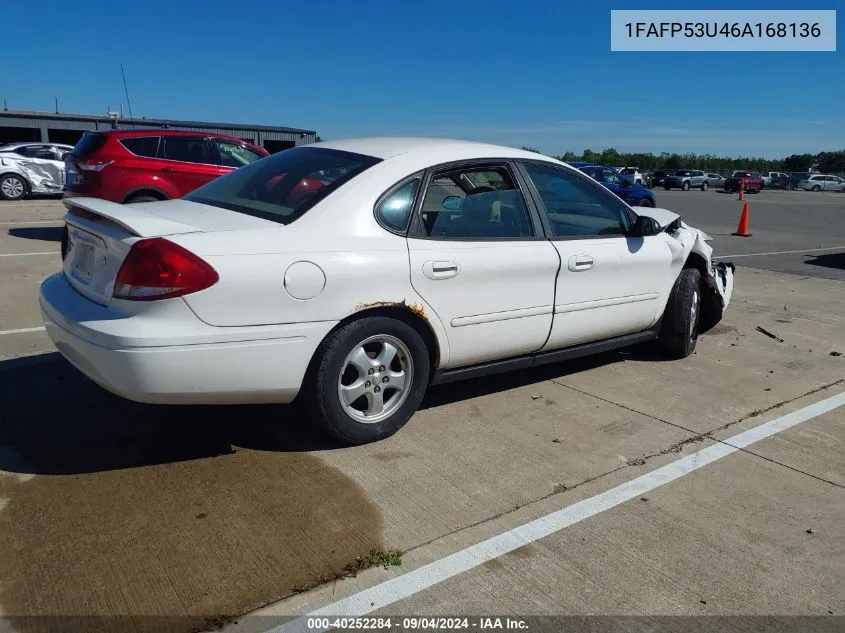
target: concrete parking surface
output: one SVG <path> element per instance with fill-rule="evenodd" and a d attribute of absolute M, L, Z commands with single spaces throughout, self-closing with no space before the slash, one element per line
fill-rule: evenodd
<path fill-rule="evenodd" d="M 62 206 L 52 199 L 0 205 L 0 617 L 0 629 L 24 632 L 72 630 L 192 631 L 208 629 L 256 609 L 264 610 L 231 626 L 232 630 L 257 631 L 406 575 L 503 532 L 584 501 L 709 447 L 728 446 L 736 435 L 845 393 L 845 195 L 771 191 L 749 196 L 752 238 L 733 237 L 742 205 L 733 193 L 655 190 L 659 203 L 712 235 L 717 255 L 731 255 L 738 266 L 734 301 L 724 321 L 700 340 L 697 353 L 684 361 L 668 361 L 646 346 L 525 372 L 433 388 L 411 423 L 389 441 L 347 449 L 310 430 L 295 406 L 213 407 L 156 407 L 130 403 L 102 392 L 57 355 L 41 328 L 37 305 L 38 283 L 58 268 Z M 399 593 L 391 603 L 373 604 L 374 613 L 402 615 L 815 615 L 838 618 L 845 610 L 845 407 L 837 407 L 763 439 L 650 491 L 418 591 Z M 361 556 L 401 551 L 403 564 L 334 581 Z"/>

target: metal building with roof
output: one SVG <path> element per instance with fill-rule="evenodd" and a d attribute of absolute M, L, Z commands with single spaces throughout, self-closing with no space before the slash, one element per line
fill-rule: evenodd
<path fill-rule="evenodd" d="M 315 131 L 286 127 L 161 119 L 139 118 L 124 118 L 112 112 L 112 116 L 100 115 L 71 114 L 2 109 L 0 113 L 0 144 L 15 142 L 47 142 L 75 144 L 85 132 L 118 128 L 129 129 L 172 129 L 223 134 L 240 138 L 263 147 L 272 153 L 292 147 L 316 142 L 318 137 Z"/>

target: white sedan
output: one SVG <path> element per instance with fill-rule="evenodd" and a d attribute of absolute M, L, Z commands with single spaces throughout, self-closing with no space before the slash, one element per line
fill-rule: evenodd
<path fill-rule="evenodd" d="M 170 404 L 303 403 L 317 425 L 348 443 L 370 442 L 392 435 L 410 419 L 431 384 L 535 366 L 653 340 L 672 358 L 692 354 L 699 334 L 719 322 L 733 290 L 734 265 L 712 261 L 707 236 L 665 209 L 633 208 L 582 172 L 537 153 L 484 144 L 448 140 L 383 138 L 326 142 L 285 150 L 210 182 L 180 200 L 123 205 L 92 198 L 68 198 L 61 271 L 43 282 L 39 299 L 47 331 L 59 351 L 84 374 L 109 391 L 135 401 Z"/>

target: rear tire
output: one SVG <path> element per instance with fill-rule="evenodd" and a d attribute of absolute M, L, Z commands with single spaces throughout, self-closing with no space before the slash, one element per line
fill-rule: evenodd
<path fill-rule="evenodd" d="M 821 189 L 819 185 L 814 185 L 811 190 L 814 192 L 820 192 Z"/>
<path fill-rule="evenodd" d="M 0 179 L 0 199 L 11 201 L 23 199 L 27 193 L 27 184 L 23 177 L 16 174 L 5 174 Z"/>
<path fill-rule="evenodd" d="M 669 186 L 664 185 L 664 189 L 668 191 L 669 190 L 672 188 Z"/>
<path fill-rule="evenodd" d="M 422 336 L 412 327 L 403 321 L 386 317 L 367 317 L 343 326 L 330 334 L 318 348 L 303 387 L 302 402 L 312 420 L 320 429 L 347 444 L 356 445 L 382 440 L 394 434 L 409 421 L 424 397 L 429 380 L 430 355 Z M 383 409 L 380 414 L 374 403 L 382 402 Z M 392 388 L 391 384 L 399 385 L 400 377 L 402 381 L 400 388 Z M 384 365 L 377 364 L 380 358 L 386 359 Z M 361 394 L 357 399 L 349 401 L 357 393 Z"/>
<path fill-rule="evenodd" d="M 674 358 L 685 358 L 694 352 L 698 337 L 698 327 L 701 303 L 700 272 L 693 268 L 684 268 L 679 276 L 674 285 L 665 309 L 658 339 L 658 343 L 665 353 Z"/>
<path fill-rule="evenodd" d="M 644 207 L 652 207 L 654 206 L 649 198 L 642 198 L 637 204 L 637 206 Z"/>

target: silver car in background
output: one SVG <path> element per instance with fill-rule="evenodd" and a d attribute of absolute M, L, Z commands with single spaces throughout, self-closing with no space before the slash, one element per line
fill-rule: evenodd
<path fill-rule="evenodd" d="M 802 180 L 798 183 L 797 187 L 804 190 L 817 192 L 822 190 L 829 191 L 845 191 L 845 180 L 837 176 L 831 175 L 813 174 L 808 179 Z"/>
<path fill-rule="evenodd" d="M 674 174 L 666 176 L 663 181 L 663 187 L 667 190 L 674 188 L 679 188 L 686 191 L 692 188 L 699 188 L 703 191 L 706 191 L 708 187 L 708 180 L 707 175 L 703 172 L 698 170 L 681 169 L 675 170 Z"/>
<path fill-rule="evenodd" d="M 31 194 L 61 194 L 65 183 L 65 169 L 64 158 L 74 147 L 70 145 L 53 143 L 35 143 L 31 142 L 0 145 L 0 200 L 19 200 Z"/>

